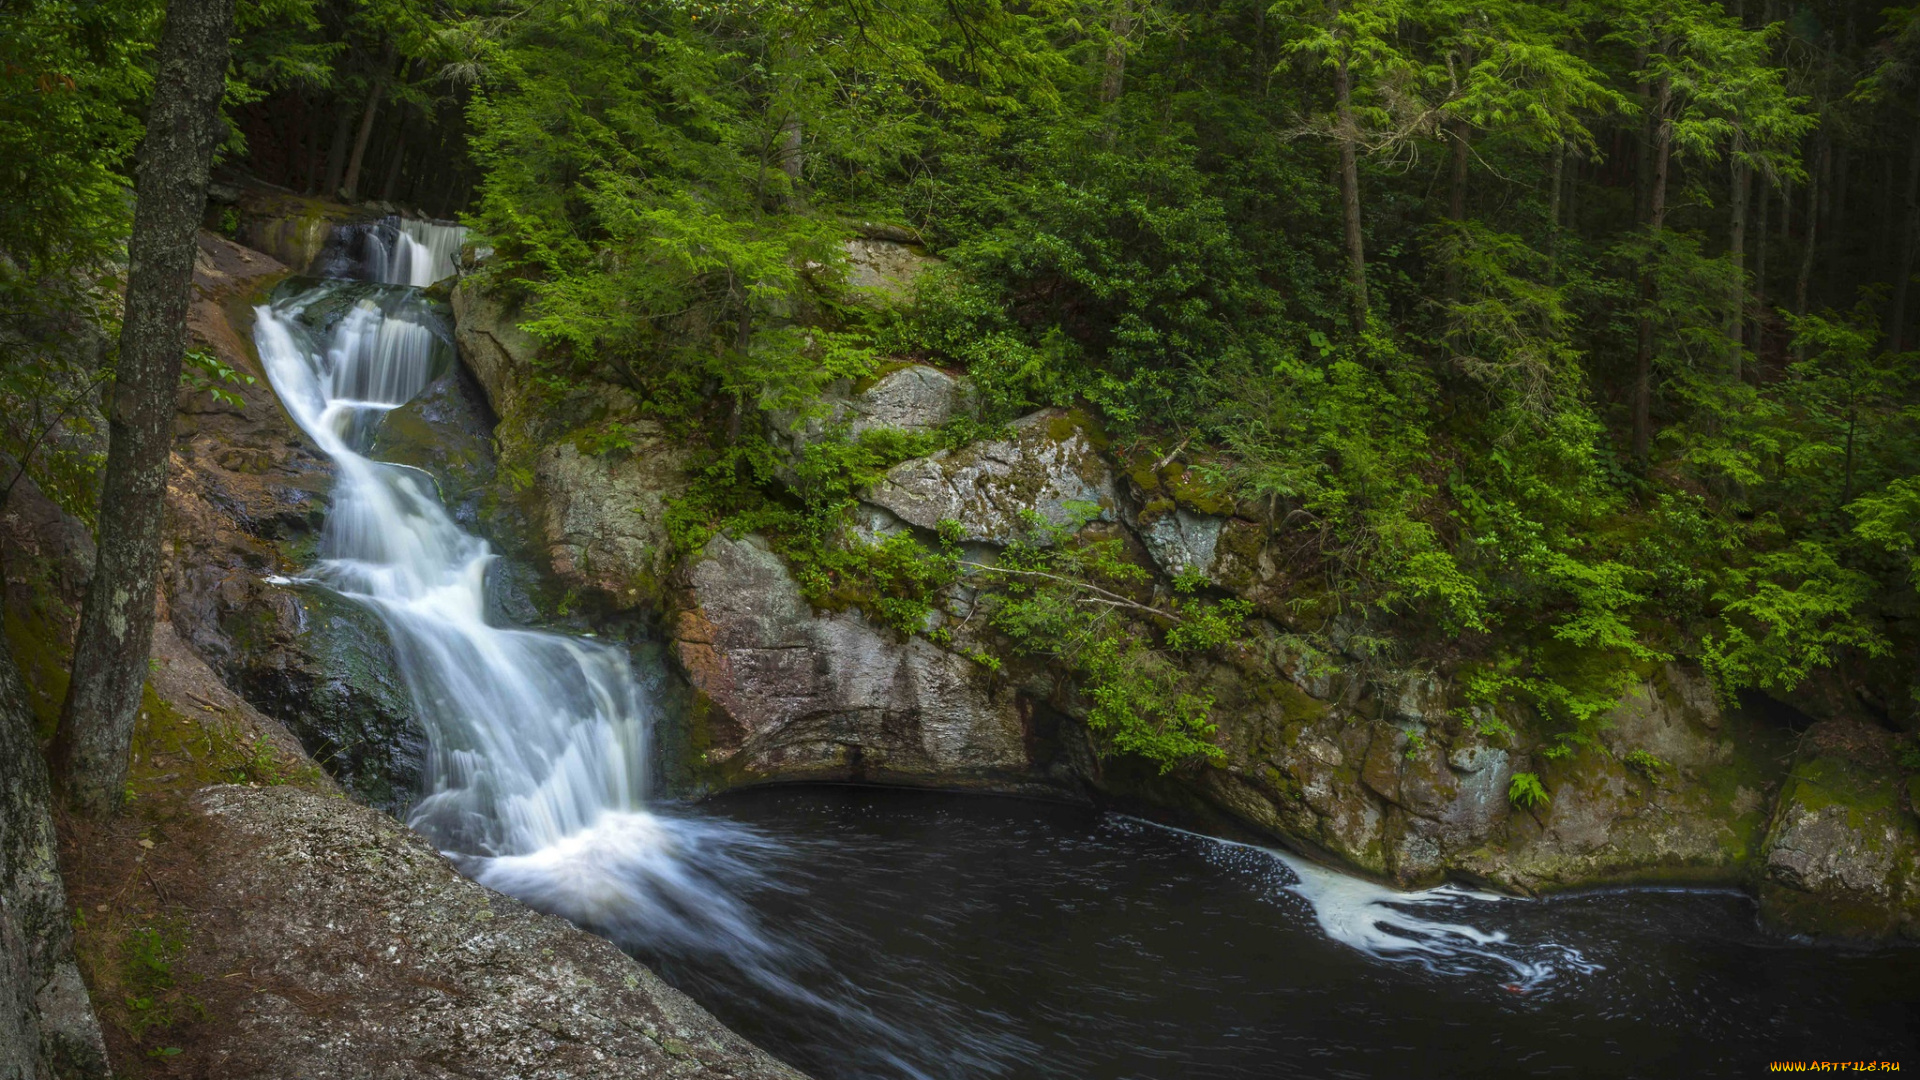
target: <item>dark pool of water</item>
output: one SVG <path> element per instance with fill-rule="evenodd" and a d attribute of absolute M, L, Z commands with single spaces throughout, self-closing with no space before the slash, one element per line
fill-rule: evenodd
<path fill-rule="evenodd" d="M 1439 894 L 1416 906 L 1386 902 L 1367 885 L 1340 897 L 1341 879 L 1320 882 L 1319 908 L 1297 892 L 1301 878 L 1275 855 L 1088 809 L 1019 800 L 824 786 L 765 790 L 721 797 L 691 812 L 740 824 L 759 836 L 752 874 L 732 882 L 774 948 L 743 964 L 719 949 L 630 945 L 732 1027 L 820 1080 L 875 1077 L 1094 1078 L 1612 1076 L 1756 1076 L 1774 1059 L 1891 1060 L 1920 1070 L 1920 949 L 1852 951 L 1786 942 L 1758 930 L 1751 902 L 1737 894 L 1690 891 L 1607 892 L 1528 902 Z M 1389 931 L 1378 922 L 1399 912 L 1408 918 Z"/>

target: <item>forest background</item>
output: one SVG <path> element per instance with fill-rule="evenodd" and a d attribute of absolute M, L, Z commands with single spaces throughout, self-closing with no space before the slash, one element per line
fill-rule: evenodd
<path fill-rule="evenodd" d="M 1415 652 L 1451 666 L 1475 701 L 1528 705 L 1571 754 L 1639 671 L 1670 656 L 1700 661 L 1727 695 L 1837 676 L 1870 711 L 1903 728 L 1916 718 L 1916 539 L 1920 537 L 1920 297 L 1920 8 L 1876 4 L 1403 0 L 654 2 L 591 0 L 242 0 L 236 24 L 222 168 L 293 189 L 460 216 L 493 251 L 483 273 L 525 301 L 553 390 L 587 375 L 625 383 L 701 456 L 701 480 L 675 510 L 675 540 L 691 548 L 719 528 L 773 534 L 817 599 L 855 579 L 889 581 L 901 628 L 953 570 L 936 544 L 857 553 L 838 548 L 860 484 L 933 443 L 874 435 L 787 452 L 763 420 L 907 358 L 968 372 L 981 414 L 934 440 L 960 441 L 1043 405 L 1081 409 L 1135 468 L 1178 467 L 1193 501 L 1233 500 L 1288 537 L 1297 631 L 1350 657 Z M 100 464 L 79 402 L 109 380 L 134 159 L 162 7 L 151 0 L 0 0 L 0 371 L 5 451 L 68 509 L 91 521 Z M 910 306 L 876 312 L 843 286 L 844 241 L 875 222 L 942 257 Z M 1136 749 L 1169 762 L 1197 751 L 1206 722 L 1134 685 L 1120 703 L 1142 718 Z M 1091 553 L 1067 566 L 1037 545 L 1034 563 L 1118 588 L 1126 573 Z M 1017 595 L 1000 629 L 1038 640 L 1059 612 Z M 1090 683 L 1125 681 L 1121 653 L 1073 658 Z M 1189 609 L 1208 640 L 1229 632 L 1236 608 Z M 615 424 L 596 445 L 619 453 L 628 436 Z"/>

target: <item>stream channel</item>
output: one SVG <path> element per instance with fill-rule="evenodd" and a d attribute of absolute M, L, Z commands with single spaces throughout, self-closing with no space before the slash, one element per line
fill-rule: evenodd
<path fill-rule="evenodd" d="M 1640 889 L 1517 901 L 1455 888 L 1400 894 L 1267 848 L 1213 839 L 1110 812 L 1027 800 L 857 788 L 782 788 L 734 793 L 689 806 L 649 792 L 655 711 L 624 650 L 595 640 L 509 626 L 487 597 L 488 544 L 450 519 L 427 474 L 365 456 L 383 415 L 422 391 L 451 358 L 444 320 L 416 288 L 449 275 L 461 237 L 453 227 L 397 222 L 361 231 L 342 274 L 386 282 L 294 280 L 257 311 L 255 337 L 266 372 L 290 414 L 336 464 L 337 477 L 317 564 L 285 585 L 328 590 L 369 607 L 385 623 L 429 745 L 426 785 L 408 820 L 476 880 L 613 938 L 746 1036 L 821 1080 L 865 1078 L 1060 1078 L 1618 1076 L 1752 1076 L 1783 1059 L 1920 1061 L 1920 949 L 1847 950 L 1787 941 L 1760 931 L 1751 901 L 1733 892 Z"/>

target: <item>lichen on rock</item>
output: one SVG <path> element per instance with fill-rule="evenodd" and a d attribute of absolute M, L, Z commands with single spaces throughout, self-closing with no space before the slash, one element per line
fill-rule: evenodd
<path fill-rule="evenodd" d="M 1074 504 L 1091 508 L 1099 521 L 1114 521 L 1117 503 L 1112 472 L 1095 443 L 1095 436 L 1069 412 L 1046 409 L 1015 422 L 1006 437 L 989 439 L 898 464 L 865 497 L 915 526 L 932 531 L 948 520 L 958 523 L 958 540 L 1001 545 L 1029 530 L 1023 516 L 1032 512 L 1056 527 L 1079 521 Z"/>

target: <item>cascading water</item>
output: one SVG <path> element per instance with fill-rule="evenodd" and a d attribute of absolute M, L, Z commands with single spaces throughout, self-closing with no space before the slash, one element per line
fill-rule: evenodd
<path fill-rule="evenodd" d="M 391 248 L 383 281 L 420 287 L 430 286 L 456 273 L 456 259 L 466 237 L 467 229 L 463 226 L 410 219 L 389 219 L 395 222 L 395 238 Z"/>
<path fill-rule="evenodd" d="M 336 226 L 310 272 L 328 279 L 372 281 L 425 288 L 453 276 L 457 271 L 459 254 L 466 240 L 467 228 L 456 224 L 389 216 L 377 220 Z"/>
<path fill-rule="evenodd" d="M 489 620 L 484 579 L 494 556 L 487 542 L 463 530 L 446 512 L 428 474 L 369 458 L 365 451 L 381 418 L 419 393 L 445 364 L 448 348 L 433 311 L 414 288 L 334 281 L 318 284 L 256 309 L 255 343 L 270 381 L 293 418 L 334 462 L 338 472 L 316 566 L 288 584 L 325 588 L 375 611 L 386 627 L 428 744 L 426 789 L 408 820 L 478 881 L 653 955 L 699 957 L 738 970 L 781 1008 L 846 1032 L 883 1074 L 927 1076 L 893 1049 L 912 1038 L 879 1019 L 822 955 L 770 936 L 739 898 L 749 891 L 779 887 L 761 872 L 772 853 L 759 833 L 716 819 L 654 812 L 647 807 L 651 713 L 622 650 L 593 640 L 497 625 Z M 948 1055 L 961 1072 L 986 1060 L 964 1047 Z"/>
<path fill-rule="evenodd" d="M 698 922 L 728 919 L 724 892 L 686 901 L 703 874 L 669 860 L 678 849 L 727 849 L 726 839 L 702 833 L 698 821 L 659 818 L 646 811 L 649 715 L 623 652 L 606 644 L 549 633 L 495 626 L 486 617 L 485 573 L 494 556 L 485 541 L 462 530 L 443 509 L 430 478 L 414 469 L 374 461 L 361 452 L 378 418 L 417 395 L 447 358 L 433 315 L 414 291 L 328 283 L 257 310 L 256 341 L 269 378 L 293 417 L 338 467 L 318 564 L 300 581 L 326 587 L 377 612 L 390 635 L 419 720 L 428 735 L 427 788 L 409 823 L 459 860 L 470 875 L 592 925 L 661 927 L 654 901 L 678 913 L 679 933 L 699 934 Z M 303 318 L 316 305 L 335 309 L 343 295 L 353 302 L 322 335 Z"/>
<path fill-rule="evenodd" d="M 365 452 L 383 416 L 420 393 L 451 360 L 444 325 L 417 287 L 332 280 L 309 286 L 257 309 L 255 337 L 266 372 L 291 415 L 338 467 L 318 563 L 294 583 L 331 590 L 378 613 L 389 634 L 429 745 L 426 788 L 409 821 L 477 880 L 671 964 L 733 971 L 763 1009 L 817 1041 L 832 1044 L 843 1076 L 1004 1076 L 1033 1051 L 1032 1042 L 998 1028 L 994 1012 L 959 1003 L 936 979 L 855 986 L 829 957 L 834 948 L 770 933 L 749 898 L 798 889 L 799 864 L 843 858 L 824 841 L 770 834 L 716 817 L 664 811 L 647 805 L 652 711 L 622 650 L 597 641 L 499 625 L 489 617 L 485 578 L 494 553 L 447 514 L 427 473 L 371 459 Z M 1498 898 L 1455 890 L 1400 894 L 1284 856 L 1220 842 L 1215 850 L 1283 862 L 1292 881 L 1283 888 L 1307 901 L 1325 935 L 1378 959 L 1412 962 L 1441 975 L 1498 969 L 1516 993 L 1598 969 L 1569 948 L 1511 942 L 1457 921 L 1460 911 Z M 455 239 L 400 228 L 379 261 L 363 258 L 366 275 L 431 279 Z"/>

